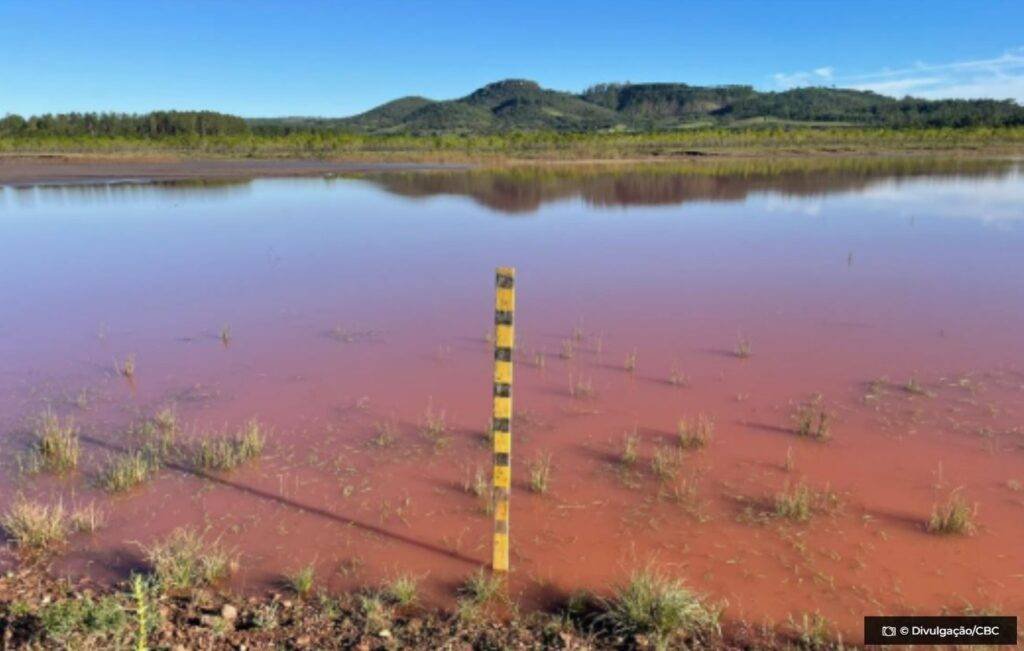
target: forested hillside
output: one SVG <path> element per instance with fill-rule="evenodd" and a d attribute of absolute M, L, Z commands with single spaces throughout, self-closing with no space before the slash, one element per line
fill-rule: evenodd
<path fill-rule="evenodd" d="M 1024 125 L 1024 108 L 1009 100 L 949 100 L 897 99 L 866 91 L 817 87 L 762 93 L 749 86 L 735 85 L 704 87 L 678 83 L 600 84 L 577 94 L 546 89 L 529 80 L 504 80 L 483 87 L 460 99 L 437 101 L 421 97 L 402 97 L 355 116 L 342 118 L 320 117 L 245 118 L 208 111 L 159 111 L 141 115 L 106 113 L 77 113 L 23 117 L 10 114 L 0 120 L 0 138 L 54 137 L 159 138 L 254 135 L 271 136 L 323 132 L 372 135 L 481 135 L 526 132 L 594 133 L 607 132 L 660 132 L 699 127 L 727 127 L 858 126 L 896 128 L 925 127 L 999 127 Z"/>

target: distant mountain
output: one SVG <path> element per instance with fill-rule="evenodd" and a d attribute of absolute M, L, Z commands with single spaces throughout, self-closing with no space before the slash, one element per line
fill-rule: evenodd
<path fill-rule="evenodd" d="M 540 130 L 570 132 L 665 130 L 697 126 L 767 124 L 850 124 L 894 127 L 917 126 L 1000 126 L 1024 124 L 1024 108 L 1011 101 L 897 99 L 866 91 L 818 87 L 794 89 L 782 92 L 761 92 L 745 85 L 693 86 L 681 83 L 599 84 L 577 94 L 547 89 L 530 80 L 512 79 L 491 83 L 459 99 L 437 101 L 419 97 L 403 97 L 349 118 L 293 118 L 249 120 L 256 132 L 284 132 L 300 129 L 326 129 L 372 134 L 482 134 Z"/>

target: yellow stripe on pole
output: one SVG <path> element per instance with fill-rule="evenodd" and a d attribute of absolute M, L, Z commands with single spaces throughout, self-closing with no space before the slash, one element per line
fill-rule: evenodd
<path fill-rule="evenodd" d="M 514 268 L 501 267 L 496 270 L 494 371 L 493 380 L 493 414 L 492 424 L 494 461 L 493 472 L 494 526 L 492 569 L 497 572 L 507 572 L 509 568 L 509 525 L 511 482 L 511 441 L 512 393 L 514 332 L 513 317 L 515 303 Z"/>

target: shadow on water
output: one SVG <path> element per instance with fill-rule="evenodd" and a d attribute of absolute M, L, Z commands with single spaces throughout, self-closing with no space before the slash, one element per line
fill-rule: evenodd
<path fill-rule="evenodd" d="M 234 490 L 249 496 L 288 507 L 297 511 L 369 533 L 403 544 L 465 563 L 474 568 L 482 565 L 481 560 L 468 557 L 451 550 L 374 525 L 332 512 L 324 508 L 308 504 L 274 494 L 258 488 L 237 482 L 176 462 L 165 462 L 164 467 Z M 129 452 L 126 448 L 89 436 L 81 436 L 82 441 L 91 445 L 111 452 L 120 453 Z"/>

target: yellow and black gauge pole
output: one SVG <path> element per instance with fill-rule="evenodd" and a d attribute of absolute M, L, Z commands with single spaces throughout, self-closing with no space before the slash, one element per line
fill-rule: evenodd
<path fill-rule="evenodd" d="M 498 267 L 496 274 L 495 331 L 492 428 L 493 440 L 493 492 L 494 508 L 493 571 L 506 573 L 509 569 L 509 525 L 511 478 L 511 434 L 514 327 L 513 320 L 515 301 L 514 267 Z"/>

